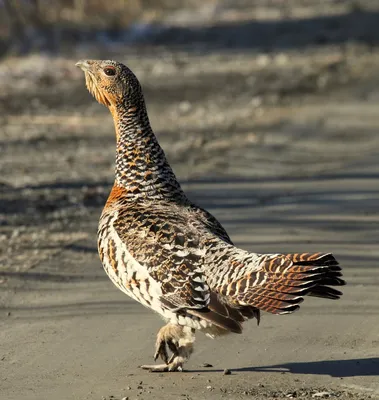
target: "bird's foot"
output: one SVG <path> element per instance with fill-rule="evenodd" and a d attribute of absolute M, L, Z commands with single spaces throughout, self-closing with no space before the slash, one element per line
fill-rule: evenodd
<path fill-rule="evenodd" d="M 182 372 L 183 370 L 183 363 L 179 361 L 175 361 L 177 360 L 175 359 L 179 357 L 175 357 L 173 361 L 171 363 L 165 364 L 145 365 L 140 366 L 140 368 L 147 370 L 151 372 Z"/>
<path fill-rule="evenodd" d="M 160 357 L 166 364 L 170 364 L 178 354 L 178 341 L 176 338 L 178 328 L 181 329 L 180 327 L 174 325 L 168 324 L 160 329 L 157 336 L 156 347 L 155 345 L 154 362 Z M 171 350 L 172 354 L 169 360 L 168 356 L 167 347 Z"/>
<path fill-rule="evenodd" d="M 165 326 L 161 328 L 158 334 L 155 349 L 154 358 L 155 362 L 159 357 L 163 360 L 165 364 L 151 365 L 142 365 L 141 368 L 153 372 L 165 372 L 182 371 L 184 362 L 187 361 L 193 350 L 194 334 L 193 329 L 169 323 Z M 171 357 L 168 356 L 168 348 L 172 353 Z"/>
<path fill-rule="evenodd" d="M 167 365 L 168 361 L 168 356 L 167 349 L 166 345 L 167 345 L 166 341 L 162 340 L 162 341 L 156 343 L 156 349 L 154 355 L 154 361 L 155 361 L 160 357 Z"/>

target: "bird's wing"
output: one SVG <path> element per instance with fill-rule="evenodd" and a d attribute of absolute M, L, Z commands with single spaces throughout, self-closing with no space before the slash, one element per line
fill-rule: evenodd
<path fill-rule="evenodd" d="M 203 261 L 204 252 L 201 246 L 200 234 L 189 223 L 186 215 L 166 207 L 152 204 L 148 206 L 135 204 L 133 207 L 121 208 L 113 224 L 115 231 L 131 255 L 148 273 L 152 278 L 161 285 L 162 296 L 161 300 L 165 307 L 172 309 L 190 308 L 199 309 L 206 307 L 210 299 L 210 291 L 201 268 Z"/>
<path fill-rule="evenodd" d="M 208 229 L 212 234 L 218 237 L 228 244 L 233 244 L 229 236 L 224 228 L 221 224 L 211 213 L 204 209 L 195 205 L 191 205 L 191 209 L 195 215 L 196 218 L 203 223 L 204 227 Z"/>

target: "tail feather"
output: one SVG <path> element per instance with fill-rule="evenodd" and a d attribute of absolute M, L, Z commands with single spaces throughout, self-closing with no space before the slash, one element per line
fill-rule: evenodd
<path fill-rule="evenodd" d="M 259 325 L 260 320 L 260 311 L 250 306 L 245 307 L 241 307 L 237 305 L 228 304 L 226 299 L 212 291 L 210 294 L 210 301 L 207 307 L 203 309 L 188 309 L 187 313 L 198 317 L 212 323 L 226 332 L 228 331 L 236 333 L 242 333 L 242 328 L 241 324 L 246 320 L 252 318 L 256 318 Z"/>
<path fill-rule="evenodd" d="M 337 272 L 333 273 L 331 276 L 325 272 L 318 272 L 314 273 L 310 272 L 308 273 L 287 273 L 285 277 L 287 282 L 288 286 L 306 286 L 307 284 L 326 279 L 327 277 L 331 277 L 333 279 L 340 277 L 343 273 Z M 273 283 L 279 281 L 283 281 L 283 273 L 279 273 L 275 274 L 270 273 L 266 274 L 267 280 Z"/>
<path fill-rule="evenodd" d="M 242 279 L 230 282 L 221 288 L 219 293 L 211 292 L 209 305 L 202 309 L 187 309 L 187 313 L 191 314 L 209 322 L 220 329 L 218 334 L 229 332 L 242 333 L 242 323 L 247 319 L 256 318 L 259 324 L 261 310 L 276 314 L 287 314 L 298 310 L 305 296 L 311 296 L 329 299 L 337 299 L 343 294 L 332 286 L 341 286 L 346 283 L 341 279 L 342 273 L 337 261 L 331 254 L 316 253 L 316 254 L 306 253 L 302 254 L 268 255 L 263 258 L 259 269 L 245 275 Z"/>
<path fill-rule="evenodd" d="M 332 299 L 339 299 L 342 294 L 342 292 L 330 287 L 325 286 L 323 287 L 316 287 L 311 290 L 307 295 L 309 296 L 325 298 Z"/>
<path fill-rule="evenodd" d="M 225 316 L 210 310 L 208 307 L 203 309 L 187 309 L 187 313 L 198 317 L 211 323 L 219 328 L 220 328 L 226 332 L 228 331 L 236 333 L 242 333 L 242 328 L 241 323 L 237 321 L 232 318 Z"/>
<path fill-rule="evenodd" d="M 345 281 L 341 279 L 341 268 L 332 254 L 314 253 L 304 253 L 302 254 L 268 255 L 262 260 L 261 267 L 258 271 L 251 272 L 239 281 L 231 283 L 224 289 L 225 294 L 237 299 L 238 303 L 245 306 L 252 306 L 258 309 L 277 314 L 289 313 L 297 310 L 305 295 L 330 299 L 337 299 L 343 294 L 338 290 L 329 286 L 340 286 L 345 285 Z"/>

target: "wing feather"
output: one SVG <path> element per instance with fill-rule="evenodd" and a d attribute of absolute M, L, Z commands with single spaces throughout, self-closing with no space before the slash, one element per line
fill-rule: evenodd
<path fill-rule="evenodd" d="M 162 295 L 162 304 L 169 309 L 176 310 L 187 308 L 201 309 L 208 305 L 210 297 L 210 291 L 202 271 L 204 252 L 202 248 L 199 232 L 193 227 L 183 212 L 175 214 L 175 210 L 158 204 L 138 205 L 134 202 L 133 207 L 124 207 L 119 210 L 118 216 L 113 225 L 118 235 L 134 259 L 147 270 L 150 276 L 161 285 Z"/>

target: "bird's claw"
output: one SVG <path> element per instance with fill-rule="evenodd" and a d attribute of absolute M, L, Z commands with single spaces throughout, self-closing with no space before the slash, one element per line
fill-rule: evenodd
<path fill-rule="evenodd" d="M 187 329 L 177 325 L 171 324 L 167 324 L 166 326 L 162 327 L 158 333 L 155 346 L 154 361 L 160 358 L 163 360 L 164 364 L 149 365 L 143 365 L 139 367 L 152 372 L 165 372 L 182 371 L 184 362 L 187 361 L 192 351 L 192 347 L 194 339 L 194 335 L 191 329 Z M 172 351 L 172 355 L 169 358 L 168 351 Z"/>
<path fill-rule="evenodd" d="M 168 364 L 144 365 L 140 366 L 141 369 L 147 370 L 150 372 L 181 372 L 183 371 L 182 366 L 182 364 L 172 362 Z"/>
<path fill-rule="evenodd" d="M 159 357 L 163 360 L 165 364 L 151 365 L 142 365 L 141 368 L 147 370 L 151 372 L 161 372 L 182 371 L 182 366 L 180 363 L 174 362 L 178 354 L 178 349 L 171 339 L 165 340 L 167 339 L 158 339 L 156 345 L 156 349 L 154 355 L 154 361 L 156 361 Z M 168 357 L 167 347 L 172 351 L 172 356 Z"/>
<path fill-rule="evenodd" d="M 161 340 L 156 346 L 156 350 L 154 356 L 154 360 L 155 362 L 158 358 L 159 356 L 167 365 L 168 361 L 168 355 L 166 346 L 166 342 L 163 340 Z"/>
<path fill-rule="evenodd" d="M 154 361 L 155 361 L 160 357 L 165 363 L 166 364 L 170 364 L 173 360 L 178 354 L 178 350 L 176 345 L 170 340 L 169 340 L 162 339 L 157 341 L 156 346 L 156 350 L 154 354 Z M 167 346 L 168 346 L 172 353 L 173 353 L 169 359 L 167 350 Z"/>

